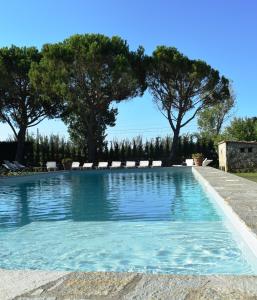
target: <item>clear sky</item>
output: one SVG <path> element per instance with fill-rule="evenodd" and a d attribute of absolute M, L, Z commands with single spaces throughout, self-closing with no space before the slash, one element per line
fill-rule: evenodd
<path fill-rule="evenodd" d="M 187 56 L 204 60 L 231 80 L 237 97 L 237 105 L 236 116 L 257 116 L 257 0 L 128 0 L 23 0 L 8 0 L 0 2 L 0 47 L 14 44 L 20 46 L 36 46 L 40 48 L 45 43 L 52 43 L 60 41 L 75 33 L 101 33 L 109 36 L 118 35 L 126 39 L 132 49 L 135 49 L 142 44 L 149 55 L 157 45 L 175 46 Z M 140 134 L 148 138 L 168 134 L 170 130 L 167 122 L 155 107 L 149 94 L 145 93 L 144 97 L 131 100 L 118 105 L 119 111 L 116 126 L 108 130 L 108 139 L 134 136 Z M 40 132 L 45 134 L 56 133 L 67 136 L 66 126 L 60 121 L 45 121 L 38 126 Z M 0 140 L 4 139 L 12 133 L 6 125 L 0 125 Z M 191 122 L 184 130 L 188 132 L 196 131 L 197 127 L 195 122 Z"/>

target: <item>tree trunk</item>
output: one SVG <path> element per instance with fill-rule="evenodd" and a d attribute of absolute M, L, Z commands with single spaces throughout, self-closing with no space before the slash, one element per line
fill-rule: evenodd
<path fill-rule="evenodd" d="M 95 120 L 94 115 L 95 114 L 91 113 L 88 124 L 87 133 L 87 146 L 88 158 L 89 162 L 95 162 L 96 158 L 97 147 L 95 127 Z"/>
<path fill-rule="evenodd" d="M 88 154 L 88 158 L 89 162 L 95 162 L 96 158 L 96 142 L 95 138 L 93 134 L 88 134 L 87 141 L 88 139 L 87 146 Z"/>
<path fill-rule="evenodd" d="M 24 158 L 24 150 L 25 146 L 26 132 L 27 128 L 25 127 L 21 127 L 18 134 L 17 139 L 17 144 L 15 160 L 19 162 L 23 162 Z"/>
<path fill-rule="evenodd" d="M 172 142 L 171 151 L 170 159 L 172 164 L 177 163 L 177 154 L 179 138 L 180 128 L 176 128 L 174 132 L 173 133 L 173 138 Z"/>

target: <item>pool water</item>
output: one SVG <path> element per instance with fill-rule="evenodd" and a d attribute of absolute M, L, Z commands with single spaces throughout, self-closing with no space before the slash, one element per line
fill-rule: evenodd
<path fill-rule="evenodd" d="M 214 203 L 195 178 L 190 168 L 162 168 L 164 169 L 87 171 L 83 172 L 78 171 L 23 181 L 12 182 L 0 181 L 0 268 L 85 271 L 130 271 L 156 273 L 191 274 L 254 274 L 248 259 L 228 228 L 226 219 L 216 208 Z"/>

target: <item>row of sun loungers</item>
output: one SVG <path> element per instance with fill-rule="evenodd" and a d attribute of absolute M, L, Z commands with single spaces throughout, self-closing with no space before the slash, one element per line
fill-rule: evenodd
<path fill-rule="evenodd" d="M 99 162 L 97 166 L 94 167 L 97 169 L 104 169 L 108 168 L 113 169 L 117 169 L 122 167 L 127 168 L 132 168 L 139 167 L 137 168 L 157 167 L 161 167 L 162 165 L 162 161 L 153 161 L 150 165 L 150 161 L 146 160 L 142 160 L 144 161 L 139 161 L 139 163 L 137 166 L 135 161 L 126 161 L 124 166 L 121 161 L 112 161 L 111 165 L 108 164 L 108 162 Z M 27 167 L 23 165 L 16 161 L 15 160 L 12 164 L 10 161 L 5 160 L 3 164 L 4 168 L 11 172 L 22 172 L 28 169 Z M 81 167 L 80 162 L 73 162 L 71 168 L 72 170 L 87 169 L 93 169 L 94 166 L 93 163 L 88 163 L 90 162 L 84 163 Z M 55 161 L 50 161 L 46 163 L 46 167 L 47 171 L 55 171 L 58 169 Z M 185 164 L 187 166 L 193 166 L 193 159 L 186 159 Z M 212 160 L 205 159 L 203 162 L 203 166 L 205 166 L 209 165 L 212 161 Z M 178 165 L 181 166 L 183 165 Z"/>
<path fill-rule="evenodd" d="M 125 165 L 123 166 L 126 168 L 132 168 L 139 167 L 137 168 L 157 167 L 161 167 L 162 165 L 162 161 L 153 161 L 151 165 L 149 161 L 140 161 L 138 165 L 139 166 L 137 166 L 135 161 L 126 161 Z M 98 169 L 105 169 L 109 167 L 111 169 L 119 168 L 123 167 L 122 162 L 120 161 L 113 161 L 110 166 L 107 162 L 99 162 L 97 166 L 95 167 Z M 71 169 L 75 170 L 82 169 L 92 169 L 93 167 L 93 163 L 84 163 L 81 167 L 80 162 L 73 162 L 71 168 Z M 54 170 L 53 171 L 57 170 L 57 167 L 56 162 L 52 161 L 53 162 L 47 162 L 46 167 L 48 171 Z"/>

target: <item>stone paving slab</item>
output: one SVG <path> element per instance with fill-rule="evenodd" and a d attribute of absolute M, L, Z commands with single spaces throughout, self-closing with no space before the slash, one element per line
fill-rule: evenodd
<path fill-rule="evenodd" d="M 240 299 L 257 299 L 257 277 L 253 276 L 192 276 L 162 275 L 151 275 L 135 273 L 127 273 L 87 272 L 79 273 L 71 273 L 62 280 L 51 282 L 32 291 L 15 298 L 15 300 L 35 299 L 40 300 L 75 300 L 89 299 L 87 300 L 117 299 L 126 300 L 133 299 L 137 300 L 142 299 L 161 299 L 184 300 L 207 299 L 235 300 Z"/>
<path fill-rule="evenodd" d="M 47 283 L 59 279 L 68 274 L 68 272 L 59 272 L 23 270 L 8 270 L 0 269 L 0 300 L 7 300 L 15 298 L 17 296 L 30 291 Z"/>

